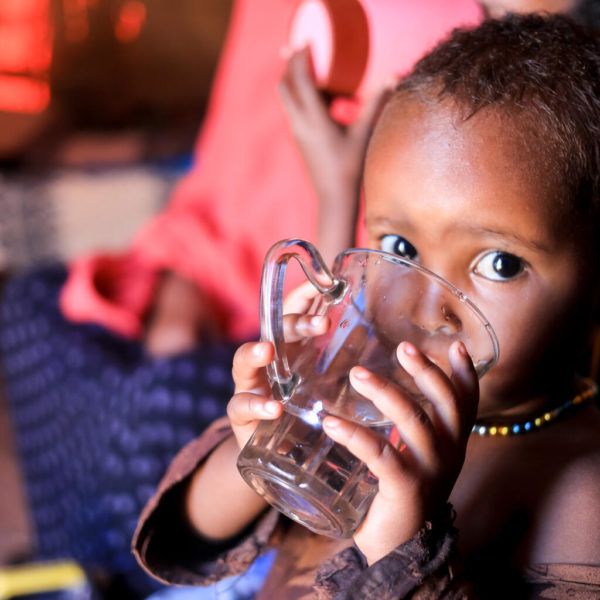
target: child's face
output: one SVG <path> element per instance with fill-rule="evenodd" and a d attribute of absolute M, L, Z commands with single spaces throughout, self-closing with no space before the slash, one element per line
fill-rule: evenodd
<path fill-rule="evenodd" d="M 480 308 L 497 332 L 500 348 L 500 362 L 482 379 L 480 417 L 507 409 L 537 395 L 547 393 L 563 382 L 559 379 L 571 376 L 581 329 L 578 324 L 587 319 L 593 288 L 590 273 L 591 235 L 584 225 L 560 208 L 558 184 L 551 169 L 542 167 L 537 147 L 505 117 L 484 109 L 463 122 L 449 103 L 428 105 L 404 98 L 395 98 L 384 112 L 371 141 L 365 169 L 366 222 L 369 246 L 395 252 L 416 260 L 460 288 Z"/>

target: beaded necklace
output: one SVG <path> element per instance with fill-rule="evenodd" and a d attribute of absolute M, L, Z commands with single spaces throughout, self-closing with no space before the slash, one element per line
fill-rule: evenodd
<path fill-rule="evenodd" d="M 574 397 L 568 400 L 551 410 L 547 410 L 537 416 L 528 418 L 512 424 L 506 425 L 489 425 L 482 422 L 476 422 L 471 432 L 483 436 L 505 436 L 518 435 L 535 431 L 544 426 L 554 421 L 565 412 L 588 401 L 594 397 L 598 391 L 598 387 L 595 382 L 590 379 L 586 378 L 582 380 L 584 389 Z"/>

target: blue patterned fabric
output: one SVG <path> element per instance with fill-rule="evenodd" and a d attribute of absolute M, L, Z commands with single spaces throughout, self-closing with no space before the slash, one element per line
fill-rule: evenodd
<path fill-rule="evenodd" d="M 145 354 L 140 344 L 119 338 L 99 326 L 66 323 L 58 309 L 58 293 L 67 275 L 64 266 L 49 266 L 8 281 L 0 305 L 0 349 L 6 398 L 25 475 L 28 498 L 37 541 L 37 559 L 75 558 L 98 582 L 106 577 L 113 589 L 108 598 L 143 598 L 160 587 L 141 570 L 130 553 L 130 542 L 139 515 L 175 453 L 217 417 L 223 415 L 233 387 L 230 372 L 234 345 L 226 344 L 203 348 L 168 359 L 152 359 Z"/>

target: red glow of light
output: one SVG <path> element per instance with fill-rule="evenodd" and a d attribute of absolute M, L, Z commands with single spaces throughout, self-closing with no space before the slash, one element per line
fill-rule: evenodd
<path fill-rule="evenodd" d="M 123 43 L 128 43 L 133 41 L 138 38 L 145 23 L 146 19 L 146 7 L 144 3 L 139 0 L 130 0 L 123 5 L 118 16 L 114 31 L 116 39 Z"/>
<path fill-rule="evenodd" d="M 63 0 L 63 5 L 65 29 L 65 36 L 68 41 L 72 43 L 76 43 L 84 41 L 89 34 L 88 7 L 94 3 L 89 0 Z"/>
<path fill-rule="evenodd" d="M 74 43 L 81 42 L 86 39 L 89 33 L 89 24 L 85 16 L 73 16 L 65 20 L 65 36 L 69 42 Z"/>
<path fill-rule="evenodd" d="M 0 111 L 34 114 L 38 114 L 42 112 L 47 108 L 50 101 L 50 92 L 49 85 L 45 82 L 39 81 L 26 77 L 0 74 Z"/>
<path fill-rule="evenodd" d="M 50 0 L 0 0 L 0 111 L 34 114 L 42 113 L 50 104 L 50 89 L 46 77 L 52 58 L 52 29 L 50 21 Z"/>
<path fill-rule="evenodd" d="M 51 35 L 47 21 L 17 23 L 16 24 L 6 23 L 0 24 L 0 71 L 5 71 L 17 73 L 28 72 L 41 73 L 49 68 L 52 56 L 50 43 Z"/>
<path fill-rule="evenodd" d="M 51 57 L 52 34 L 49 19 L 49 0 L 0 0 L 0 71 L 4 71 L 16 73 L 41 73 L 47 70 L 50 65 Z"/>
<path fill-rule="evenodd" d="M 47 16 L 48 4 L 48 0 L 3 0 L 0 4 L 0 19 L 3 21 L 13 21 L 30 20 Z"/>

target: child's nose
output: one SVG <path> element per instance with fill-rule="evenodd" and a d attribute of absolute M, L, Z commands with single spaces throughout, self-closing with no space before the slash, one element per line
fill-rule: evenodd
<path fill-rule="evenodd" d="M 415 324 L 429 333 L 439 333 L 450 336 L 460 333 L 463 329 L 463 323 L 459 316 L 462 312 L 460 308 L 461 300 L 436 284 L 432 283 L 425 286 L 416 293 L 413 299 L 411 318 Z"/>

